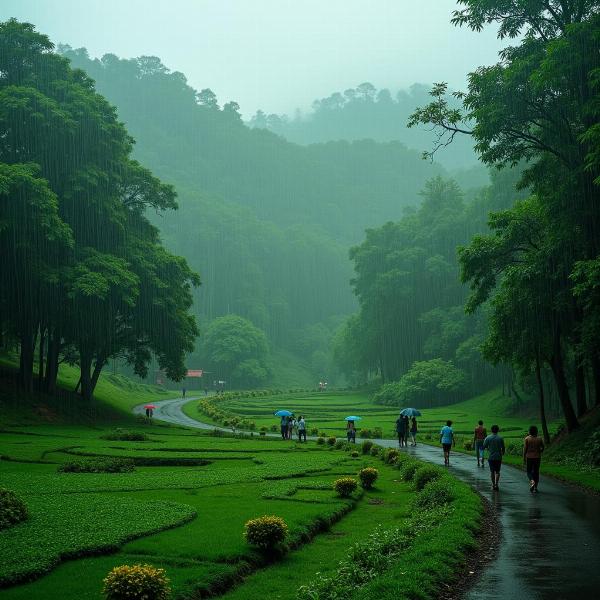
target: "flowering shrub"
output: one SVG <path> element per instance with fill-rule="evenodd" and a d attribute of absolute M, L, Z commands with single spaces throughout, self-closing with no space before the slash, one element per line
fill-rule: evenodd
<path fill-rule="evenodd" d="M 415 473 L 420 467 L 420 463 L 416 461 L 407 461 L 403 466 L 401 470 L 401 475 L 403 480 L 407 482 L 412 481 Z"/>
<path fill-rule="evenodd" d="M 357 458 L 359 456 L 359 452 L 355 450 L 354 449 L 351 453 L 351 457 L 353 458 Z"/>
<path fill-rule="evenodd" d="M 365 454 L 369 454 L 373 445 L 373 442 L 369 440 L 362 443 L 362 453 Z"/>
<path fill-rule="evenodd" d="M 372 437 L 372 433 L 370 429 L 368 429 L 362 428 L 359 433 L 359 437 L 364 438 L 368 438 Z"/>
<path fill-rule="evenodd" d="M 413 477 L 413 481 L 415 485 L 415 488 L 419 491 L 423 489 L 426 484 L 441 477 L 442 472 L 439 468 L 432 465 L 423 465 L 416 470 Z"/>
<path fill-rule="evenodd" d="M 262 549 L 272 549 L 285 540 L 288 528 L 286 523 L 281 517 L 275 516 L 263 516 L 248 521 L 245 525 L 245 530 L 244 535 L 247 542 Z"/>
<path fill-rule="evenodd" d="M 350 497 L 353 492 L 357 489 L 358 485 L 357 480 L 351 477 L 343 477 L 336 480 L 333 485 L 334 490 L 338 493 L 338 495 L 345 498 Z"/>
<path fill-rule="evenodd" d="M 379 475 L 379 471 L 372 467 L 367 467 L 360 470 L 358 474 L 361 484 L 364 489 L 371 489 L 374 483 L 377 479 Z"/>
<path fill-rule="evenodd" d="M 170 595 L 169 579 L 165 575 L 165 570 L 146 564 L 137 564 L 132 566 L 124 565 L 113 568 L 104 580 L 103 594 L 107 600 L 166 600 Z"/>
<path fill-rule="evenodd" d="M 5 529 L 28 518 L 28 512 L 27 507 L 23 501 L 15 493 L 10 490 L 0 488 L 0 530 Z"/>
<path fill-rule="evenodd" d="M 377 445 L 372 445 L 371 449 L 370 447 L 370 452 L 371 456 L 377 457 L 379 455 L 380 451 L 381 448 Z"/>
<path fill-rule="evenodd" d="M 319 432 L 319 429 L 316 427 L 312 427 L 310 430 L 310 435 L 313 436 L 318 436 Z"/>

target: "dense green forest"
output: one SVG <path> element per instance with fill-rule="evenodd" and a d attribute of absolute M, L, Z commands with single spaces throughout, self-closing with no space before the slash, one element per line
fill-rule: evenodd
<path fill-rule="evenodd" d="M 51 394 L 55 391 L 59 362 L 66 361 L 79 364 L 81 395 L 90 400 L 102 369 L 110 358 L 122 357 L 138 375 L 145 376 L 151 354 L 171 379 L 181 379 L 186 373 L 185 356 L 192 348 L 198 329 L 189 309 L 192 303 L 191 289 L 200 281 L 183 258 L 170 254 L 162 245 L 157 230 L 144 215 L 149 207 L 159 212 L 176 208 L 176 192 L 131 157 L 133 141 L 118 119 L 114 108 L 95 91 L 93 82 L 82 70 L 73 70 L 66 59 L 53 52 L 52 42 L 29 25 L 12 20 L 0 24 L 0 187 L 0 333 L 3 348 L 18 347 L 20 385 L 29 392 L 34 386 L 34 359 L 38 361 L 38 386 Z"/>

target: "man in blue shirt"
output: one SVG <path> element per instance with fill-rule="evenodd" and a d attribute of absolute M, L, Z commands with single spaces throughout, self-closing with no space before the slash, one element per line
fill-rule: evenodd
<path fill-rule="evenodd" d="M 488 463 L 490 470 L 493 491 L 499 489 L 498 485 L 503 456 L 505 452 L 505 446 L 503 438 L 498 435 L 499 429 L 499 425 L 493 425 L 491 428 L 492 434 L 487 436 L 483 443 L 484 450 L 488 450 Z"/>
<path fill-rule="evenodd" d="M 444 456 L 444 465 L 449 467 L 449 458 L 451 447 L 455 445 L 455 440 L 453 431 L 452 427 L 452 421 L 448 420 L 445 426 L 441 429 L 440 434 L 440 443 L 442 444 Z"/>

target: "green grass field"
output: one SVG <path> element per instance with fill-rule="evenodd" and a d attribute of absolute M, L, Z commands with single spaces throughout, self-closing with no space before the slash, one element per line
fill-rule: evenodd
<path fill-rule="evenodd" d="M 374 404 L 367 393 L 326 392 L 310 394 L 285 394 L 273 396 L 240 398 L 217 401 L 217 406 L 228 413 L 253 421 L 256 428 L 278 426 L 280 420 L 272 414 L 277 410 L 284 408 L 305 416 L 309 432 L 314 427 L 325 434 L 340 437 L 345 435 L 345 416 L 356 415 L 363 417 L 358 423 L 358 429 L 368 429 L 373 435 L 375 428 L 380 428 L 384 437 L 390 438 L 395 437 L 395 421 L 398 415 L 398 409 Z M 448 419 L 452 420 L 457 440 L 457 451 L 470 452 L 463 446 L 472 440 L 472 432 L 480 418 L 489 430 L 494 423 L 499 425 L 509 451 L 505 458 L 506 462 L 521 467 L 520 447 L 530 425 L 535 424 L 541 429 L 541 425 L 536 417 L 529 418 L 511 415 L 508 409 L 509 401 L 497 390 L 492 390 L 479 396 L 453 405 L 422 410 L 422 415 L 418 420 L 418 440 L 425 443 L 438 444 L 438 432 Z M 596 491 L 600 491 L 600 469 L 583 463 L 578 453 L 600 424 L 600 415 L 597 411 L 581 424 L 583 428 L 565 441 L 550 447 L 543 462 L 543 472 Z M 199 409 L 199 402 L 191 401 L 184 406 L 184 412 L 190 417 L 217 424 Z M 555 434 L 561 424 L 561 420 L 550 420 L 549 425 L 550 433 Z"/>

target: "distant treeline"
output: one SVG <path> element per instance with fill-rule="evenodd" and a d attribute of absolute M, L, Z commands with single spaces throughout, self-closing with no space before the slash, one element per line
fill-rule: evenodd
<path fill-rule="evenodd" d="M 147 210 L 163 211 L 176 208 L 175 191 L 130 156 L 134 142 L 118 119 L 114 108 L 95 90 L 93 81 L 81 70 L 71 68 L 68 60 L 54 52 L 52 42 L 29 25 L 12 19 L 0 24 L 0 340 L 3 348 L 18 347 L 20 359 L 19 377 L 26 391 L 34 387 L 34 364 L 37 360 L 39 386 L 51 394 L 55 389 L 59 362 L 66 361 L 81 367 L 81 395 L 90 400 L 103 365 L 112 357 L 123 357 L 139 375 L 145 375 L 152 354 L 171 379 L 179 379 L 185 375 L 184 355 L 191 350 L 198 328 L 190 311 L 193 287 L 200 281 L 183 258 L 170 254 L 161 244 L 157 230 L 144 215 Z"/>
<path fill-rule="evenodd" d="M 428 102 L 430 87 L 422 84 L 414 84 L 407 90 L 400 90 L 393 96 L 389 89 L 378 89 L 369 82 L 365 82 L 355 87 L 314 101 L 310 112 L 305 113 L 297 112 L 293 118 L 287 115 L 267 114 L 259 109 L 249 122 L 252 127 L 269 130 L 291 141 L 301 144 L 323 143 L 333 140 L 362 140 L 369 139 L 381 142 L 400 141 L 408 147 L 417 150 L 429 146 L 435 137 L 429 128 L 407 128 L 407 122 L 415 108 Z M 441 154 L 437 157 L 444 166 L 452 169 L 469 167 L 477 162 L 472 143 L 468 138 L 457 139 L 451 150 Z M 456 108 L 459 103 L 454 101 Z"/>

